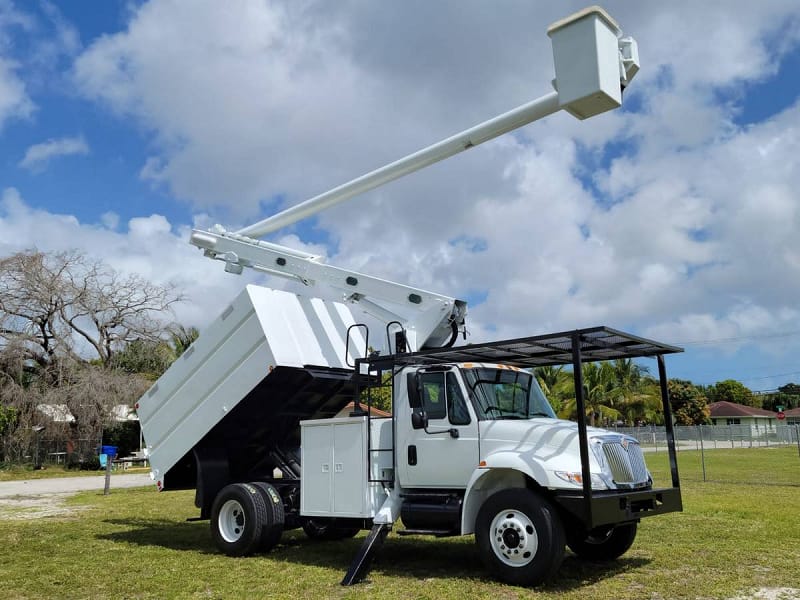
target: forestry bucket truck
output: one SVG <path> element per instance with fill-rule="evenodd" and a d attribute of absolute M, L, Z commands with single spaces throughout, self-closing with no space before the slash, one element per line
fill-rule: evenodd
<path fill-rule="evenodd" d="M 393 526 L 399 535 L 474 535 L 484 563 L 497 578 L 514 584 L 535 585 L 556 574 L 568 545 L 579 557 L 615 559 L 632 545 L 640 519 L 682 509 L 670 407 L 667 395 L 664 356 L 681 349 L 605 327 L 598 327 L 480 344 L 454 345 L 465 328 L 465 301 L 324 264 L 315 256 L 256 239 L 325 208 L 562 109 L 581 119 L 621 106 L 623 90 L 638 69 L 637 46 L 604 10 L 593 6 L 550 26 L 556 74 L 553 92 L 234 233 L 218 227 L 192 233 L 191 242 L 234 274 L 250 268 L 313 286 L 321 283 L 342 293 L 338 302 L 249 284 L 136 404 L 158 490 L 194 489 L 201 519 L 210 519 L 212 540 L 223 553 L 234 557 L 269 551 L 279 543 L 283 530 L 301 527 L 310 538 L 336 540 L 369 531 L 343 580 L 345 586 L 363 580 L 378 549 Z M 586 414 L 581 367 L 585 362 L 640 357 L 657 358 L 670 458 L 672 487 L 655 488 L 639 443 L 631 437 L 557 418 L 531 371 L 541 365 L 572 365 L 578 416 Z M 387 350 L 379 354 L 370 351 L 369 330 L 357 316 L 364 311 L 380 323 Z M 392 398 L 391 415 L 379 414 L 370 405 L 378 387 Z"/>

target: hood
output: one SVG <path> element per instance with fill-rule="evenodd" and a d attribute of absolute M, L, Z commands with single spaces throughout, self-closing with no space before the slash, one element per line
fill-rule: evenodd
<path fill-rule="evenodd" d="M 568 452 L 572 448 L 578 448 L 578 426 L 577 422 L 548 418 L 534 418 L 526 420 L 505 420 L 481 421 L 479 425 L 481 443 L 491 445 L 496 451 L 501 446 L 505 449 L 518 451 L 531 450 L 538 454 L 540 450 L 549 449 L 558 452 Z M 587 436 L 608 435 L 612 432 L 603 429 L 587 426 Z"/>
<path fill-rule="evenodd" d="M 523 471 L 545 487 L 558 488 L 568 487 L 573 489 L 581 486 L 580 479 L 574 478 L 582 472 L 578 424 L 570 421 L 546 418 L 534 418 L 527 420 L 511 420 L 483 421 L 479 423 L 481 460 L 489 468 L 508 468 Z M 624 457 L 617 456 L 609 463 L 604 450 L 596 443 L 592 443 L 592 438 L 600 438 L 604 449 L 608 443 L 611 453 L 617 444 L 624 444 L 625 439 L 638 444 L 634 438 L 595 427 L 586 427 L 589 440 L 589 469 L 592 474 L 592 486 L 598 489 L 609 489 L 622 484 L 643 485 L 649 477 L 640 452 L 636 453 L 638 459 L 629 457 L 627 444 Z M 616 472 L 611 471 L 616 464 Z"/>

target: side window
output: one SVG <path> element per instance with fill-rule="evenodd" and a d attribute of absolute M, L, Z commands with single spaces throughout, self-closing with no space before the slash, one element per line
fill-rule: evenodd
<path fill-rule="evenodd" d="M 465 425 L 470 423 L 470 416 L 457 379 L 454 373 L 448 371 L 446 379 L 447 405 L 450 423 L 454 425 Z"/>
<path fill-rule="evenodd" d="M 445 399 L 446 394 L 444 389 L 445 379 L 445 374 L 440 371 L 435 373 L 422 373 L 420 378 L 422 397 L 422 404 L 429 419 L 432 420 L 446 418 L 447 414 Z"/>
<path fill-rule="evenodd" d="M 449 423 L 456 425 L 465 425 L 471 421 L 467 406 L 456 376 L 451 372 L 422 373 L 420 379 L 422 396 L 421 401 L 429 420 L 445 419 L 449 417 Z"/>

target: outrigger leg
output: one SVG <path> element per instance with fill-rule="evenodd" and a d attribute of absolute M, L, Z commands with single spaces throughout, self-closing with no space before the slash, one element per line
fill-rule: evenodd
<path fill-rule="evenodd" d="M 349 586 L 361 582 L 365 577 L 369 571 L 373 557 L 381 547 L 387 535 L 392 528 L 392 524 L 374 524 L 372 529 L 360 548 L 358 553 L 351 564 L 347 573 L 341 582 L 341 586 Z"/>

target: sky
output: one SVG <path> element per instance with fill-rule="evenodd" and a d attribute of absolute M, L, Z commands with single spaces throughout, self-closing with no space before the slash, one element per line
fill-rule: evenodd
<path fill-rule="evenodd" d="M 0 256 L 36 247 L 43 252 L 77 249 L 126 273 L 138 273 L 157 283 L 175 283 L 190 299 L 175 308 L 174 320 L 203 329 L 248 282 L 283 288 L 286 283 L 253 273 L 234 276 L 187 243 L 191 229 L 220 224 L 233 231 L 549 92 L 554 72 L 548 25 L 585 5 L 575 2 L 449 0 L 392 2 L 239 0 L 58 2 L 0 0 Z M 603 325 L 685 347 L 684 354 L 667 357 L 668 375 L 704 384 L 735 378 L 757 392 L 800 380 L 800 103 L 800 5 L 796 0 L 632 2 L 614 0 L 603 5 L 639 46 L 641 70 L 626 90 L 623 108 L 581 121 L 563 111 L 267 236 L 267 240 L 324 256 L 329 263 L 469 301 L 469 341 L 477 342 Z"/>

